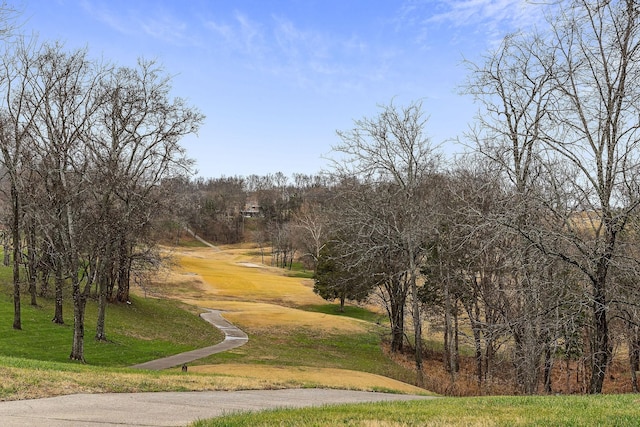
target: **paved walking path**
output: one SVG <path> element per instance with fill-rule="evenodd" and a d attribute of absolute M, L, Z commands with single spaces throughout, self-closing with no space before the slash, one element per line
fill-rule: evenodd
<path fill-rule="evenodd" d="M 210 392 L 181 392 L 82 394 L 70 395 L 42 399 L 0 402 L 0 424 L 4 427 L 29 427 L 33 426 L 64 427 L 184 426 L 199 419 L 210 418 L 238 411 L 254 411 L 274 408 L 319 406 L 325 404 L 336 404 L 427 399 L 432 397 L 339 390 L 311 389 L 290 389 L 286 390 L 265 390 L 226 392 L 222 391 Z"/>
<path fill-rule="evenodd" d="M 160 359 L 150 361 L 132 366 L 132 368 L 155 370 L 161 370 L 189 363 L 195 360 L 199 359 L 244 345 L 248 340 L 248 336 L 241 330 L 223 318 L 220 311 L 216 310 L 206 309 L 207 312 L 200 314 L 202 318 L 224 332 L 225 338 L 221 343 L 211 346 L 199 349 L 178 354 Z"/>
<path fill-rule="evenodd" d="M 192 230 L 186 226 L 183 228 L 197 240 L 218 252 L 221 250 L 216 246 L 205 240 L 199 236 Z"/>

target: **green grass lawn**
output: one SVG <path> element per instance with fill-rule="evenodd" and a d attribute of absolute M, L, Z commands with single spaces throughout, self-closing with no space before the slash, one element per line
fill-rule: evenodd
<path fill-rule="evenodd" d="M 243 346 L 224 353 L 219 353 L 193 363 L 199 364 L 241 363 L 283 366 L 296 366 L 300 365 L 314 367 L 348 369 L 381 375 L 415 385 L 415 373 L 396 364 L 383 353 L 380 345 L 381 335 L 385 330 L 373 326 L 368 333 L 329 333 L 303 329 L 290 331 L 285 334 L 277 330 L 273 331 L 261 330 L 257 335 L 248 330 L 249 342 Z"/>
<path fill-rule="evenodd" d="M 94 340 L 97 312 L 97 307 L 95 301 L 89 301 L 87 305 L 85 331 L 85 358 L 87 363 L 92 365 L 121 367 L 177 353 L 215 344 L 223 339 L 223 334 L 194 313 L 185 310 L 182 304 L 172 301 L 138 297 L 133 296 L 130 304 L 111 304 L 107 307 L 106 322 L 107 342 L 98 342 Z M 45 361 L 68 362 L 72 343 L 73 323 L 73 308 L 70 301 L 66 302 L 64 308 L 65 325 L 57 325 L 50 322 L 53 315 L 53 301 L 41 298 L 38 301 L 39 307 L 30 306 L 25 299 L 22 303 L 22 330 L 12 329 L 13 311 L 13 303 L 11 297 L 5 293 L 0 293 L 0 356 L 11 356 Z"/>
<path fill-rule="evenodd" d="M 325 304 L 323 305 L 309 305 L 297 307 L 303 310 L 314 312 L 322 313 L 353 318 L 373 323 L 383 323 L 388 322 L 388 317 L 382 314 L 376 313 L 361 307 L 345 304 L 344 308 L 344 312 L 341 312 L 339 304 Z"/>
<path fill-rule="evenodd" d="M 192 427 L 243 426 L 395 426 L 467 426 L 568 426 L 580 427 L 585 426 L 638 426 L 640 422 L 640 398 L 636 395 L 600 395 L 596 396 L 547 396 L 513 397 L 448 398 L 420 401 L 332 406 L 291 410 L 278 410 L 247 414 L 237 414 L 193 423 Z"/>

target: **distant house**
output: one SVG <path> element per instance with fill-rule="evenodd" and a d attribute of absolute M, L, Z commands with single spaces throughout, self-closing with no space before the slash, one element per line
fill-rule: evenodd
<path fill-rule="evenodd" d="M 248 199 L 244 207 L 241 211 L 241 214 L 245 217 L 257 217 L 261 215 L 261 211 L 259 206 L 256 200 L 252 199 Z"/>

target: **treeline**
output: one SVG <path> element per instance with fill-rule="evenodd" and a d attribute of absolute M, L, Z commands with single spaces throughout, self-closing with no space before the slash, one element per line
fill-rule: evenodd
<path fill-rule="evenodd" d="M 171 97 L 171 78 L 155 62 L 142 60 L 134 67 L 120 66 L 90 57 L 86 50 L 68 50 L 59 43 L 28 43 L 19 37 L 5 42 L 6 51 L 0 59 L 0 146 L 2 166 L 1 184 L 6 208 L 3 222 L 8 239 L 4 252 L 12 249 L 14 304 L 14 329 L 21 329 L 21 275 L 25 274 L 32 305 L 36 305 L 38 296 L 55 295 L 54 323 L 64 323 L 62 302 L 69 285 L 73 300 L 73 339 L 70 359 L 84 360 L 84 319 L 87 300 L 93 295 L 99 300 L 96 339 L 105 340 L 105 312 L 107 301 L 128 302 L 132 271 L 141 271 L 158 261 L 154 243 L 158 223 L 171 215 L 173 205 L 172 181 L 188 174 L 191 164 L 179 142 L 180 138 L 197 130 L 204 117 L 182 99 Z"/>
<path fill-rule="evenodd" d="M 615 348 L 627 349 L 631 387 L 638 392 L 637 374 L 640 363 L 640 301 L 638 252 L 640 189 L 640 9 L 634 0 L 592 2 L 577 0 L 539 6 L 547 20 L 540 30 L 510 35 L 479 64 L 469 63 L 469 78 L 463 90 L 474 98 L 480 110 L 465 139 L 475 150 L 446 168 L 424 135 L 426 123 L 419 102 L 402 108 L 391 105 L 382 108 L 379 116 L 355 121 L 354 130 L 339 133 L 342 143 L 335 148 L 341 160 L 333 172 L 349 185 L 340 193 L 331 234 L 331 260 L 339 273 L 337 284 L 359 276 L 373 284 L 390 315 L 393 351 L 402 348 L 405 330 L 403 310 L 408 306 L 413 324 L 416 367 L 421 373 L 422 355 L 420 324 L 426 312 L 441 312 L 444 326 L 445 364 L 455 382 L 463 317 L 470 324 L 478 384 L 493 376 L 498 349 L 508 350 L 515 371 L 514 382 L 522 393 L 551 392 L 551 372 L 561 361 L 579 360 L 586 370 L 586 392 L 601 393 Z"/>
<path fill-rule="evenodd" d="M 315 268 L 319 247 L 323 242 L 312 242 L 319 239 L 312 236 L 317 233 L 311 221 L 312 214 L 331 197 L 333 185 L 331 177 L 322 174 L 310 175 L 297 173 L 289 177 L 280 172 L 261 176 L 256 175 L 187 180 L 181 181 L 181 216 L 194 232 L 208 240 L 222 244 L 236 243 L 246 241 L 256 242 L 264 248 L 269 247 L 273 265 L 290 268 L 294 258 L 300 259 L 310 269 Z"/>

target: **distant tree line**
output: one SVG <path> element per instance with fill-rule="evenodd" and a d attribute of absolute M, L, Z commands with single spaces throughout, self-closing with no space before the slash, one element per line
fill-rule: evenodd
<path fill-rule="evenodd" d="M 262 249 L 269 248 L 269 256 L 274 265 L 290 268 L 294 258 L 300 259 L 309 269 L 314 269 L 321 247 L 325 244 L 322 226 L 319 222 L 319 211 L 332 196 L 331 178 L 321 174 L 311 175 L 296 173 L 289 177 L 280 172 L 261 176 L 255 175 L 186 180 L 180 181 L 181 206 L 180 211 L 186 225 L 200 236 L 220 244 L 228 244 L 249 241 L 259 243 Z M 255 212 L 247 210 L 255 207 Z M 182 230 L 177 229 L 178 236 Z"/>

